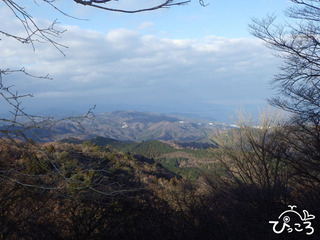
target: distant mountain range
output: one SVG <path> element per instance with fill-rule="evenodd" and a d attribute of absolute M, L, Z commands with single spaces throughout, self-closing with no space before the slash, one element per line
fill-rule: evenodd
<path fill-rule="evenodd" d="M 54 141 L 72 137 L 80 139 L 90 139 L 97 136 L 109 138 L 121 141 L 138 141 L 159 140 L 181 142 L 207 142 L 213 132 L 219 129 L 228 127 L 227 125 L 219 123 L 210 122 L 206 120 L 200 120 L 187 118 L 183 117 L 152 113 L 129 111 L 114 111 L 116 112 L 101 113 L 96 115 L 94 119 L 83 119 L 79 122 L 71 121 L 64 121 L 58 122 L 49 130 L 42 128 L 38 129 L 36 135 L 43 141 Z"/>

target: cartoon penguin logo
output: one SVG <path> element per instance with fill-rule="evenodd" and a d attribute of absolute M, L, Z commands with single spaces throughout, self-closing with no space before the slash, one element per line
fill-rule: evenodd
<path fill-rule="evenodd" d="M 298 207 L 294 205 L 288 205 L 290 209 L 285 211 L 278 216 L 278 221 L 269 221 L 270 224 L 273 224 L 273 229 L 274 233 L 279 234 L 283 232 L 286 228 L 288 233 L 292 233 L 295 229 L 296 232 L 301 232 L 305 230 L 306 231 L 306 235 L 311 235 L 315 232 L 311 224 L 310 220 L 315 219 L 315 216 L 311 214 L 306 210 L 303 210 L 303 216 L 298 212 L 293 209 Z M 278 228 L 279 223 L 283 225 L 279 227 Z"/>

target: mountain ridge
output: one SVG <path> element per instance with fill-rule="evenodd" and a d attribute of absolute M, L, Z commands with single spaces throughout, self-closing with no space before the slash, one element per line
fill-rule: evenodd
<path fill-rule="evenodd" d="M 120 141 L 131 141 L 135 142 L 155 140 L 178 142 L 210 142 L 210 138 L 217 129 L 226 128 L 226 124 L 217 123 L 204 120 L 194 119 L 183 117 L 156 113 L 129 111 L 113 111 L 115 112 L 100 113 L 95 115 L 94 119 L 88 118 L 78 118 L 74 121 L 70 120 L 58 121 L 51 125 L 49 130 L 45 125 L 36 129 L 27 130 L 26 136 L 34 140 L 46 142 L 51 141 L 58 141 L 67 138 L 76 138 L 82 140 L 87 140 L 98 136 L 112 139 Z"/>
<path fill-rule="evenodd" d="M 223 127 L 221 124 L 210 122 L 206 120 L 193 119 L 184 117 L 163 114 L 131 111 L 113 111 L 115 112 L 101 113 L 96 115 L 94 120 L 84 119 L 81 123 L 86 132 L 81 139 L 89 139 L 98 136 L 114 139 L 120 141 L 142 141 L 157 140 L 183 142 L 191 142 L 208 141 L 214 130 Z M 60 131 L 66 127 L 65 131 L 70 133 L 70 129 L 75 130 L 77 127 L 69 125 L 72 123 L 61 123 L 58 127 Z M 75 137 L 75 135 L 69 134 L 58 134 L 58 140 L 69 137 Z"/>

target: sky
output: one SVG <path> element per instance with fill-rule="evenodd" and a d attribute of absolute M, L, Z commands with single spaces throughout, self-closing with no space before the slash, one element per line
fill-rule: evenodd
<path fill-rule="evenodd" d="M 35 43 L 35 51 L 31 46 L 0 35 L 0 69 L 17 69 L 23 67 L 31 74 L 43 76 L 49 74 L 52 80 L 25 77 L 22 73 L 3 76 L 3 82 L 21 93 L 32 93 L 35 97 L 23 99 L 23 105 L 28 111 L 38 114 L 74 113 L 84 112 L 96 104 L 96 113 L 119 110 L 129 110 L 155 112 L 170 114 L 184 114 L 217 121 L 229 122 L 234 112 L 241 109 L 254 114 L 259 110 L 266 108 L 266 100 L 275 93 L 270 84 L 281 63 L 263 43 L 250 34 L 248 25 L 254 17 L 260 19 L 274 13 L 282 20 L 282 13 L 289 4 L 289 0 L 252 0 L 238 1 L 206 0 L 207 6 L 203 8 L 196 0 L 184 6 L 177 6 L 166 9 L 135 14 L 109 12 L 82 6 L 71 1 L 56 0 L 56 4 L 59 9 L 76 18 L 66 17 L 40 0 L 37 5 L 32 1 L 20 1 L 30 13 L 39 26 L 47 26 L 56 19 L 59 23 L 58 29 L 67 30 L 56 40 L 68 48 L 61 47 L 63 54 L 50 44 Z M 1 0 L 0 7 L 0 30 L 24 35 L 21 25 Z M 119 1 L 110 4 L 115 7 L 133 9 L 137 6 L 143 7 L 141 1 Z M 6 112 L 10 109 L 1 98 L 0 102 L 1 114 Z"/>

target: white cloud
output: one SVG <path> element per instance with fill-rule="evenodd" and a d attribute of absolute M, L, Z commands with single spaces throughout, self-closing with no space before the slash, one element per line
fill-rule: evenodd
<path fill-rule="evenodd" d="M 2 67 L 25 66 L 32 73 L 44 75 L 48 73 L 54 77 L 54 81 L 49 81 L 37 79 L 24 80 L 21 76 L 9 77 L 4 81 L 12 81 L 16 86 L 41 97 L 41 101 L 51 101 L 56 98 L 59 102 L 72 96 L 80 102 L 90 101 L 97 104 L 107 102 L 121 103 L 159 105 L 165 106 L 175 105 L 177 110 L 189 104 L 193 106 L 199 106 L 210 103 L 229 104 L 257 104 L 270 94 L 268 83 L 276 69 L 276 61 L 262 43 L 253 39 L 230 39 L 212 36 L 208 36 L 201 39 L 176 39 L 162 38 L 150 35 L 142 35 L 137 31 L 126 29 L 115 29 L 105 34 L 100 32 L 85 30 L 72 26 L 65 26 L 68 30 L 60 40 L 62 44 L 67 45 L 69 49 L 64 49 L 65 57 L 49 44 L 42 45 L 37 44 L 37 49 L 34 53 L 31 48 L 7 39 L 0 42 L 0 59 Z"/>

